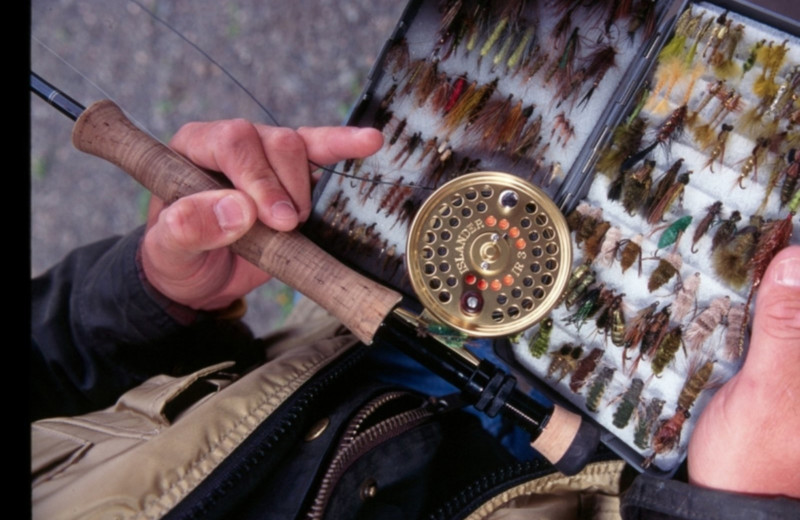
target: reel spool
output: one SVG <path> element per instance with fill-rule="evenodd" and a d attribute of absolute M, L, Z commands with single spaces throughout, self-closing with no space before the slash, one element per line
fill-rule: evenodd
<path fill-rule="evenodd" d="M 420 207 L 410 229 L 407 246 L 408 269 L 411 283 L 422 305 L 443 323 L 475 337 L 490 337 L 514 334 L 530 327 L 546 316 L 559 301 L 570 275 L 572 256 L 569 232 L 565 218 L 551 199 L 540 189 L 513 175 L 499 172 L 478 172 L 459 177 L 441 186 Z"/>

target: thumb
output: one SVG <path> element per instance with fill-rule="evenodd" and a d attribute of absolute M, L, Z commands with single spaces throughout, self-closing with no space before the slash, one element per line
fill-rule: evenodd
<path fill-rule="evenodd" d="M 193 306 L 219 291 L 228 284 L 236 264 L 235 255 L 225 248 L 246 233 L 257 219 L 256 204 L 244 193 L 234 190 L 220 190 L 199 193 L 177 200 L 159 214 L 157 220 L 146 233 L 141 246 L 141 260 L 145 276 L 152 285 L 166 296 L 176 301 Z"/>
<path fill-rule="evenodd" d="M 179 261 L 199 253 L 224 247 L 231 244 L 245 234 L 255 222 L 257 214 L 254 202 L 247 195 L 235 190 L 219 190 L 199 193 L 178 200 L 162 211 L 156 223 L 150 231 L 152 242 L 160 251 L 171 256 L 173 261 Z"/>
<path fill-rule="evenodd" d="M 800 408 L 796 405 L 800 391 L 800 247 L 792 246 L 784 249 L 773 258 L 762 280 L 758 295 L 749 350 L 743 368 L 717 392 L 698 420 L 689 445 L 689 475 L 691 481 L 702 486 L 739 492 L 800 497 L 800 475 L 797 471 L 800 454 L 795 438 L 800 425 Z"/>
<path fill-rule="evenodd" d="M 787 372 L 787 368 L 800 366 L 800 246 L 792 246 L 784 249 L 775 256 L 765 274 L 758 292 L 752 333 L 748 355 L 742 370 L 751 376 L 760 377 L 771 374 L 782 374 Z"/>

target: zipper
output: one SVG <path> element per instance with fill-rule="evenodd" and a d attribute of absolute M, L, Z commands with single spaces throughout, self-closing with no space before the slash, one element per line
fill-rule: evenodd
<path fill-rule="evenodd" d="M 352 464 L 375 447 L 388 440 L 402 434 L 427 421 L 441 411 L 434 402 L 426 400 L 420 396 L 406 391 L 394 391 L 380 395 L 361 408 L 348 425 L 321 480 L 317 494 L 307 515 L 308 520 L 317 520 L 323 518 L 328 502 L 340 479 Z"/>
<path fill-rule="evenodd" d="M 198 486 L 163 517 L 164 519 L 217 518 L 225 518 L 230 506 L 236 506 L 236 496 L 229 504 L 225 501 L 235 489 L 234 495 L 239 495 L 239 485 L 253 478 L 253 473 L 269 474 L 271 467 L 280 462 L 273 459 L 272 465 L 268 462 L 272 453 L 281 443 L 289 441 L 299 434 L 305 413 L 326 389 L 357 365 L 369 350 L 368 346 L 359 344 L 340 355 L 339 359 L 324 368 L 296 392 L 240 445 Z"/>

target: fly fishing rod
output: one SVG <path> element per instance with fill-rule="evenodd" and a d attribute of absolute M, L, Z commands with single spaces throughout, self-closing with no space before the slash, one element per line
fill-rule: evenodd
<path fill-rule="evenodd" d="M 491 417 L 501 412 L 513 418 L 530 433 L 533 447 L 565 474 L 575 474 L 583 468 L 595 452 L 599 439 L 599 430 L 579 415 L 556 405 L 543 405 L 518 389 L 515 377 L 487 361 L 478 359 L 463 348 L 451 348 L 431 336 L 417 337 L 419 318 L 406 310 L 401 294 L 350 269 L 299 232 L 278 232 L 257 221 L 248 233 L 230 247 L 237 254 L 313 300 L 336 317 L 364 344 L 387 342 L 397 347 L 461 390 L 466 401 Z M 168 204 L 182 197 L 203 191 L 229 187 L 132 124 L 117 105 L 105 99 L 85 108 L 31 71 L 31 90 L 76 122 L 71 137 L 76 148 L 115 164 Z M 507 236 L 482 230 L 473 232 L 466 228 L 457 232 L 460 237 L 470 238 L 470 254 L 452 259 L 457 269 L 464 262 L 474 263 L 476 272 L 491 274 L 508 265 L 512 273 L 516 267 L 513 243 Z M 465 319 L 481 315 L 482 299 L 480 291 L 469 289 L 458 296 L 455 310 L 429 303 L 423 302 L 437 317 L 458 315 Z M 517 200 L 508 196 L 509 190 L 498 190 L 497 205 L 507 206 L 509 216 L 516 215 Z M 551 290 L 551 297 L 557 298 L 561 290 Z M 503 182 L 504 177 L 495 175 L 496 182 Z M 468 323 L 464 330 L 473 330 Z"/>

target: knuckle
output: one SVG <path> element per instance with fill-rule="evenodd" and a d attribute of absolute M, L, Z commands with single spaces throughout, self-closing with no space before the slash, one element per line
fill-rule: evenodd
<path fill-rule="evenodd" d="M 778 340 L 795 339 L 800 340 L 800 301 L 788 298 L 786 299 L 775 299 L 768 302 L 757 310 L 762 314 L 763 318 L 761 330 L 768 337 Z"/>
<path fill-rule="evenodd" d="M 245 119 L 240 118 L 225 120 L 217 123 L 216 131 L 221 141 L 229 145 L 235 146 L 244 140 L 254 135 L 255 131 L 252 123 Z"/>
<path fill-rule="evenodd" d="M 287 153 L 297 153 L 304 152 L 305 148 L 305 144 L 301 136 L 294 130 L 286 128 L 275 128 L 270 134 L 268 138 L 268 145 L 270 149 Z"/>
<path fill-rule="evenodd" d="M 162 212 L 162 217 L 170 238 L 176 246 L 183 247 L 190 247 L 196 244 L 202 237 L 202 228 L 196 224 L 201 221 L 197 217 L 196 205 L 191 200 L 181 199 L 171 205 L 166 211 Z"/>

